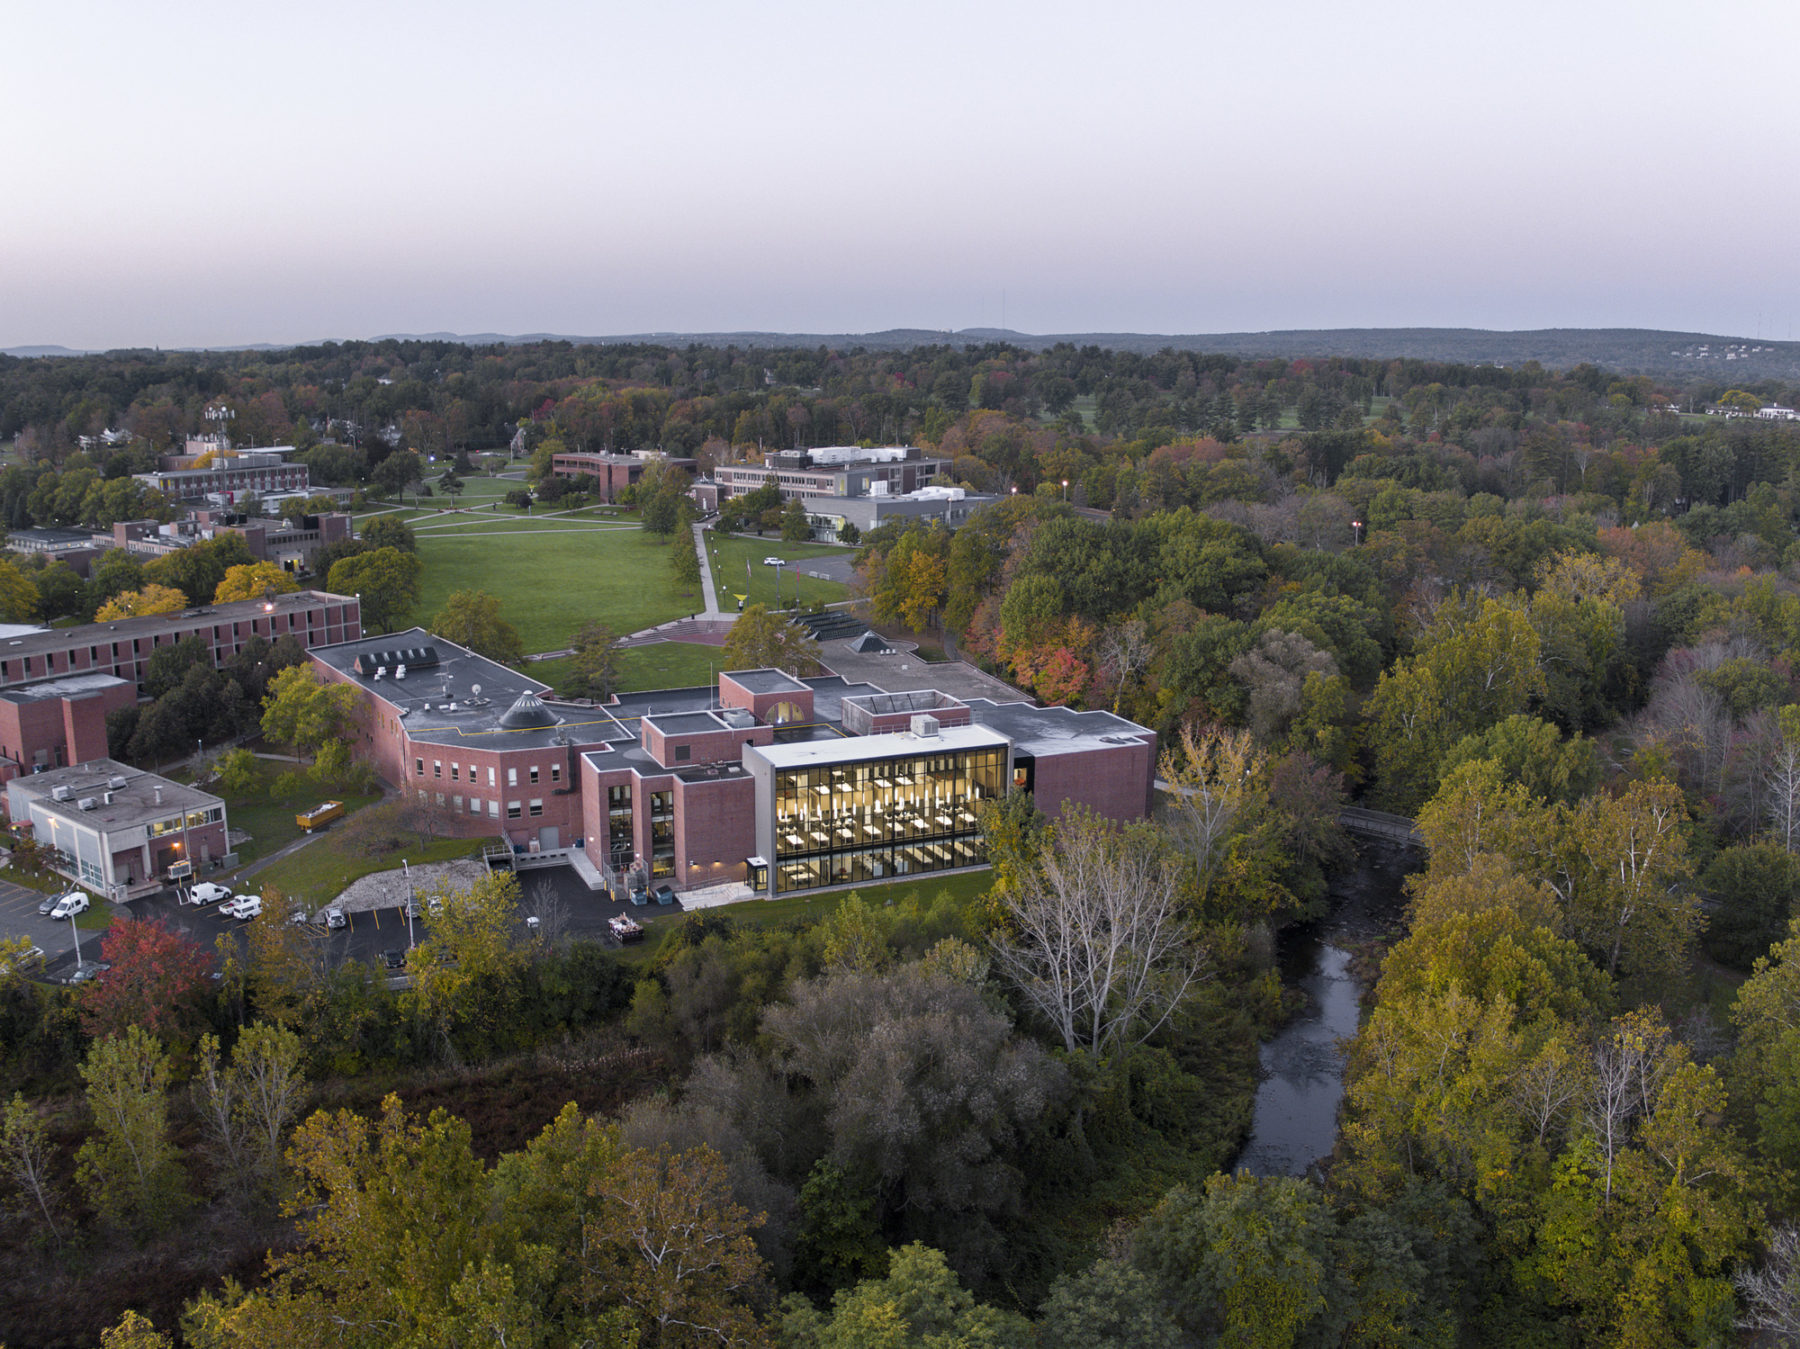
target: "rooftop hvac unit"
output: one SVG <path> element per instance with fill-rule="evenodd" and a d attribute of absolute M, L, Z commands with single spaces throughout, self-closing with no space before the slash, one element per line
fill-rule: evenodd
<path fill-rule="evenodd" d="M 407 668 L 406 664 L 401 663 L 396 666 L 394 674 L 394 678 L 398 680 L 404 680 L 406 676 Z"/>
<path fill-rule="evenodd" d="M 108 788 L 112 790 L 116 790 L 124 788 L 127 784 L 127 780 L 125 777 L 116 775 L 109 778 L 108 783 Z"/>
<path fill-rule="evenodd" d="M 939 722 L 934 716 L 919 714 L 911 717 L 911 729 L 914 736 L 920 738 L 935 738 L 939 732 Z"/>
<path fill-rule="evenodd" d="M 66 785 L 58 785 L 53 788 L 52 795 L 54 800 L 59 801 L 67 801 L 71 795 L 71 789 Z"/>
<path fill-rule="evenodd" d="M 379 666 L 376 670 L 373 676 L 374 681 L 381 681 L 387 674 L 387 668 L 384 666 Z"/>
<path fill-rule="evenodd" d="M 80 798 L 77 804 L 79 809 L 83 811 L 91 811 L 95 809 L 98 804 L 97 798 L 92 797 Z"/>

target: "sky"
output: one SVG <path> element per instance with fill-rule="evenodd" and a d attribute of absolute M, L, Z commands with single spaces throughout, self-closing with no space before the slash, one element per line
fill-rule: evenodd
<path fill-rule="evenodd" d="M 897 327 L 1188 333 L 1330 327 L 1649 327 L 1787 339 L 1799 328 L 1800 6 L 1789 0 L 1568 0 L 1478 5 L 1442 0 L 936 3 L 487 0 L 58 3 L 7 6 L 7 77 L 0 81 L 0 348 L 232 345 L 410 333 L 867 332 Z"/>

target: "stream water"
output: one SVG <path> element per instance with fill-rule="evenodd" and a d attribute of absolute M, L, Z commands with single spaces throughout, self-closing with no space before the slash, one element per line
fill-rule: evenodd
<path fill-rule="evenodd" d="M 1358 1029 L 1362 986 L 1351 970 L 1350 945 L 1388 933 L 1404 919 L 1404 877 L 1419 864 L 1419 856 L 1406 848 L 1362 840 L 1358 863 L 1331 877 L 1329 914 L 1319 921 L 1284 931 L 1278 942 L 1277 961 L 1284 986 L 1304 992 L 1307 1005 L 1261 1049 L 1262 1082 L 1257 1092 L 1251 1134 L 1235 1166 L 1257 1175 L 1303 1175 L 1332 1152 L 1337 1138 L 1339 1106 L 1343 1096 L 1344 1044 Z"/>

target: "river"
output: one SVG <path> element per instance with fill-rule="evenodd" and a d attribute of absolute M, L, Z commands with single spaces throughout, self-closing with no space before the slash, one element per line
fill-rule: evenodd
<path fill-rule="evenodd" d="M 1358 1030 L 1362 984 L 1352 972 L 1351 945 L 1390 933 L 1404 921 L 1403 879 L 1420 864 L 1421 856 L 1407 848 L 1361 839 L 1358 863 L 1331 877 L 1329 914 L 1321 920 L 1284 930 L 1277 943 L 1277 961 L 1284 987 L 1299 989 L 1306 997 L 1305 1007 L 1261 1049 L 1262 1081 L 1256 1097 L 1251 1134 L 1235 1166 L 1257 1175 L 1303 1175 L 1332 1152 L 1336 1144 L 1347 1040 Z"/>

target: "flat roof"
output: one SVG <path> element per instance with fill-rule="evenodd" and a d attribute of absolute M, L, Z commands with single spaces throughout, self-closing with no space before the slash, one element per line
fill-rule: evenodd
<path fill-rule="evenodd" d="M 689 735 L 724 731 L 732 729 L 723 719 L 711 712 L 701 711 L 697 712 L 680 712 L 647 716 L 642 720 L 651 724 L 664 735 Z"/>
<path fill-rule="evenodd" d="M 920 737 L 904 732 L 777 744 L 769 746 L 747 746 L 744 753 L 762 758 L 778 769 L 783 769 L 882 759 L 894 759 L 983 748 L 1005 748 L 1009 743 L 1007 736 L 983 726 L 943 727 L 936 736 Z"/>
<path fill-rule="evenodd" d="M 1147 728 L 1104 711 L 1079 712 L 1062 706 L 1038 707 L 1026 702 L 997 703 L 987 699 L 971 698 L 966 700 L 975 723 L 1002 732 L 1018 751 L 1037 757 L 1094 750 L 1122 744 L 1142 743 L 1155 734 Z"/>
<path fill-rule="evenodd" d="M 587 744 L 634 738 L 606 708 L 544 701 L 551 724 L 509 728 L 500 722 L 519 699 L 527 694 L 540 699 L 551 690 L 546 684 L 418 628 L 312 649 L 308 654 L 397 711 L 408 736 L 416 742 L 500 750 L 541 748 L 568 743 Z M 355 670 L 359 658 L 429 645 L 437 648 L 439 663 L 396 680 L 392 673 L 378 680 Z"/>
<path fill-rule="evenodd" d="M 805 691 L 807 685 L 790 675 L 777 669 L 765 668 L 745 671 L 728 671 L 722 672 L 741 687 L 755 694 Z"/>
<path fill-rule="evenodd" d="M 201 606 L 169 614 L 128 618 L 110 622 L 47 630 L 5 640 L 5 645 L 0 645 L 0 657 L 31 655 L 52 651 L 62 652 L 72 647 L 126 641 L 165 633 L 243 621 L 264 616 L 265 611 L 280 614 L 310 610 L 329 604 L 350 604 L 353 598 L 319 590 L 304 590 L 253 600 Z"/>
<path fill-rule="evenodd" d="M 0 700 L 23 704 L 34 702 L 77 697 L 95 693 L 117 686 L 136 687 L 131 682 L 108 674 L 77 674 L 33 684 L 0 690 Z"/>
<path fill-rule="evenodd" d="M 17 778 L 8 784 L 8 790 L 23 796 L 45 812 L 104 833 L 146 825 L 191 810 L 225 805 L 222 798 L 106 758 Z M 53 791 L 60 786 L 68 787 L 68 800 L 56 801 Z M 82 810 L 78 803 L 85 798 L 97 802 L 93 810 Z M 108 784 L 122 778 L 123 784 L 115 788 Z M 112 802 L 105 801 L 110 791 Z"/>

